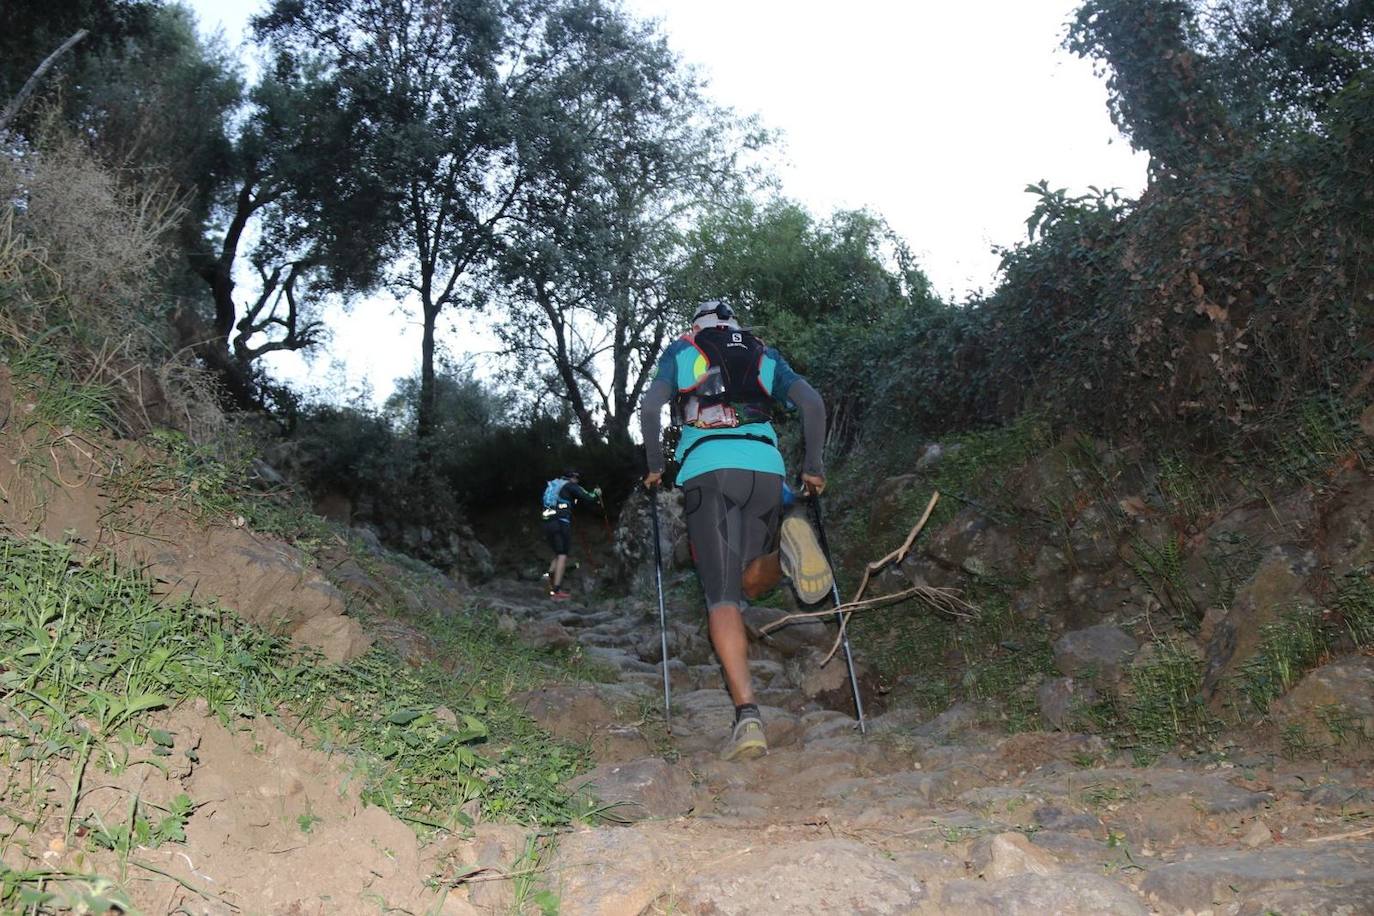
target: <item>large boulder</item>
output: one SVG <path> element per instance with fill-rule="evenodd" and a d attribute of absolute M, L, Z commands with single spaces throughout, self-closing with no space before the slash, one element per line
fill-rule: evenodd
<path fill-rule="evenodd" d="M 1325 740 L 1339 740 L 1358 736 L 1374 740 L 1374 656 L 1350 655 L 1326 664 L 1309 673 L 1287 694 L 1270 705 L 1270 712 L 1276 722 L 1282 726 L 1296 725 L 1312 736 L 1320 736 Z"/>
<path fill-rule="evenodd" d="M 1317 603 L 1307 588 L 1307 580 L 1318 568 L 1317 558 L 1312 551 L 1287 545 L 1270 549 L 1254 573 L 1238 590 L 1228 611 L 1208 621 L 1204 629 L 1205 653 L 1204 693 L 1213 697 L 1224 695 L 1223 689 L 1262 646 L 1265 626 L 1279 622 L 1284 615 L 1297 609 L 1314 607 Z"/>
<path fill-rule="evenodd" d="M 655 591 L 653 524 L 650 501 L 642 495 L 633 495 L 623 506 L 614 530 L 612 548 L 612 561 L 606 574 L 614 585 L 627 589 L 636 594 L 647 595 Z M 677 491 L 661 489 L 652 495 L 657 507 L 659 542 L 666 585 L 671 574 L 691 567 L 690 554 L 681 499 Z"/>

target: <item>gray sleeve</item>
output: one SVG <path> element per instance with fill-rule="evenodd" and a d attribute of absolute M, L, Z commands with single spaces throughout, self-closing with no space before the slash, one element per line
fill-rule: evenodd
<path fill-rule="evenodd" d="M 663 472 L 665 464 L 661 440 L 661 417 L 662 409 L 670 400 L 674 393 L 672 384 L 664 379 L 655 379 L 645 391 L 640 404 L 640 418 L 642 439 L 645 447 L 647 468 L 650 472 L 659 473 Z"/>
<path fill-rule="evenodd" d="M 826 429 L 826 415 L 824 403 L 820 396 L 804 378 L 798 378 L 789 387 L 787 391 L 788 400 L 801 412 L 805 450 L 803 473 L 818 476 L 824 476 L 823 451 Z"/>

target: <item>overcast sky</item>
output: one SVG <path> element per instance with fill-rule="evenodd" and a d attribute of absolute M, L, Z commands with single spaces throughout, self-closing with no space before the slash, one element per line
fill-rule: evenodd
<path fill-rule="evenodd" d="M 1132 197 L 1144 187 L 1146 158 L 1132 152 L 1107 118 L 1104 85 L 1088 65 L 1059 48 L 1065 26 L 1078 0 L 847 0 L 624 0 L 631 11 L 660 21 L 672 47 L 709 80 L 711 96 L 741 113 L 754 113 L 783 136 L 782 190 L 822 217 L 836 208 L 865 207 L 881 215 L 909 242 L 939 292 L 957 299 L 994 286 L 997 259 L 990 249 L 1022 240 L 1032 202 L 1024 186 L 1047 178 L 1053 188 L 1118 187 Z M 332 358 L 342 362 L 350 382 L 366 377 L 379 395 L 418 365 L 418 326 L 398 335 L 391 302 L 371 302 L 335 324 Z M 221 28 L 231 44 L 240 40 L 247 18 L 265 4 L 256 0 L 188 0 L 207 32 Z M 273 366 L 290 377 L 319 379 L 328 360 L 310 369 L 290 354 Z M 378 328 L 385 326 L 388 346 L 378 346 Z"/>

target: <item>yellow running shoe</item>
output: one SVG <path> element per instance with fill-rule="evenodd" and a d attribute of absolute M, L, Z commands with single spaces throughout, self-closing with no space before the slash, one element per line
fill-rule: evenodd
<path fill-rule="evenodd" d="M 760 718 L 747 716 L 735 723 L 730 740 L 721 753 L 721 758 L 726 761 L 754 759 L 766 755 L 768 750 L 766 738 Z"/>
<path fill-rule="evenodd" d="M 806 604 L 816 603 L 831 594 L 833 578 L 831 570 L 814 532 L 804 515 L 794 512 L 783 519 L 780 532 L 782 569 L 790 580 L 799 600 Z"/>

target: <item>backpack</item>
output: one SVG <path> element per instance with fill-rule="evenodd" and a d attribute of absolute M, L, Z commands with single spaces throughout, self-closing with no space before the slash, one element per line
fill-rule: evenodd
<path fill-rule="evenodd" d="M 568 482 L 565 478 L 556 478 L 547 482 L 542 499 L 542 505 L 545 510 L 556 510 L 563 501 L 561 498 L 561 491 Z"/>
<path fill-rule="evenodd" d="M 744 424 L 771 419 L 772 395 L 760 377 L 761 367 L 767 348 L 763 342 L 746 330 L 721 326 L 704 328 L 684 338 L 696 349 L 698 354 L 693 370 L 694 379 L 685 388 L 679 380 L 679 392 L 674 411 L 674 424 L 703 428 L 731 428 Z"/>

